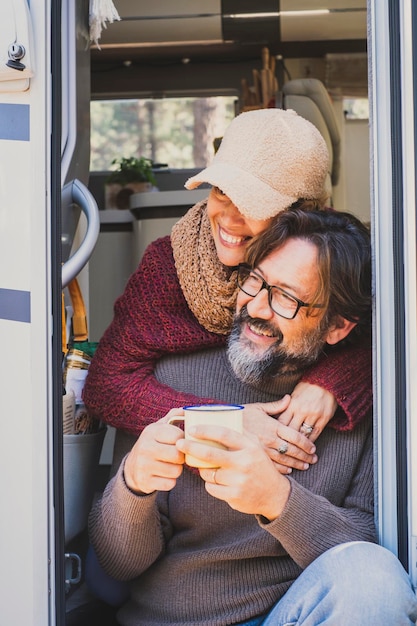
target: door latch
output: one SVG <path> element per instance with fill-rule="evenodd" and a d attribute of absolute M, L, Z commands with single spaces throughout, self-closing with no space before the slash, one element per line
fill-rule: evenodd
<path fill-rule="evenodd" d="M 23 45 L 13 42 L 15 43 L 10 44 L 8 48 L 8 55 L 9 59 L 6 64 L 10 68 L 22 71 L 25 69 L 25 64 L 21 63 L 21 59 L 26 55 L 26 51 Z"/>

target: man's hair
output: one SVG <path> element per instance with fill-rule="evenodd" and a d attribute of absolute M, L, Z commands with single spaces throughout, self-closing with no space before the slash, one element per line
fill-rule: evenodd
<path fill-rule="evenodd" d="M 372 305 L 371 284 L 371 250 L 369 229 L 361 221 L 351 214 L 330 209 L 310 209 L 296 206 L 282 212 L 276 216 L 268 229 L 253 240 L 247 249 L 246 260 L 253 268 L 257 267 L 263 260 L 282 246 L 287 240 L 294 238 L 307 240 L 316 246 L 318 263 L 319 287 L 310 304 L 324 304 L 326 323 L 338 323 L 339 316 L 357 324 L 353 331 L 350 338 L 366 335 L 370 334 Z M 323 309 L 310 308 L 307 314 L 314 315 Z"/>

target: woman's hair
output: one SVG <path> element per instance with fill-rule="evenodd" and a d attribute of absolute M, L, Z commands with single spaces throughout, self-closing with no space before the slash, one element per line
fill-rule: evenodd
<path fill-rule="evenodd" d="M 339 316 L 358 324 L 351 333 L 352 337 L 370 333 L 372 304 L 371 283 L 371 249 L 369 228 L 351 214 L 330 209 L 312 209 L 308 207 L 293 206 L 277 215 L 267 230 L 255 238 L 248 247 L 245 260 L 254 268 L 291 238 L 304 239 L 315 245 L 317 250 L 319 281 L 319 287 L 311 303 L 324 305 L 325 312 L 325 322 L 337 324 Z M 311 315 L 321 310 L 310 308 L 309 313 Z"/>

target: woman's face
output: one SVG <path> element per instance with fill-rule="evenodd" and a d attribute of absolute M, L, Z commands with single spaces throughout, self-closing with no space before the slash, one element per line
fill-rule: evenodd
<path fill-rule="evenodd" d="M 244 261 L 245 251 L 247 246 L 253 237 L 266 229 L 274 218 L 263 220 L 255 220 L 245 217 L 225 194 L 218 187 L 213 187 L 208 198 L 207 211 L 211 226 L 212 233 L 220 262 L 227 266 L 233 267 Z"/>

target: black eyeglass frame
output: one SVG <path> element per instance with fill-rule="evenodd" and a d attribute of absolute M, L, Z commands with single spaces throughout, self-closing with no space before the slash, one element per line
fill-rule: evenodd
<path fill-rule="evenodd" d="M 237 266 L 237 284 L 240 290 L 244 292 L 247 295 L 254 298 L 265 288 L 268 292 L 268 303 L 272 311 L 281 317 L 290 320 L 294 319 L 299 311 L 301 307 L 312 308 L 323 308 L 323 305 L 319 304 L 312 304 L 304 302 L 292 294 L 289 293 L 280 287 L 273 285 L 269 285 L 264 278 L 249 265 L 250 264 L 242 263 Z M 293 314 L 290 318 L 275 310 L 272 304 L 272 289 L 275 289 L 282 293 L 297 304 Z M 241 272 L 244 271 L 255 275 L 262 283 L 257 293 L 253 295 L 247 292 L 243 287 L 244 281 L 241 280 Z"/>

